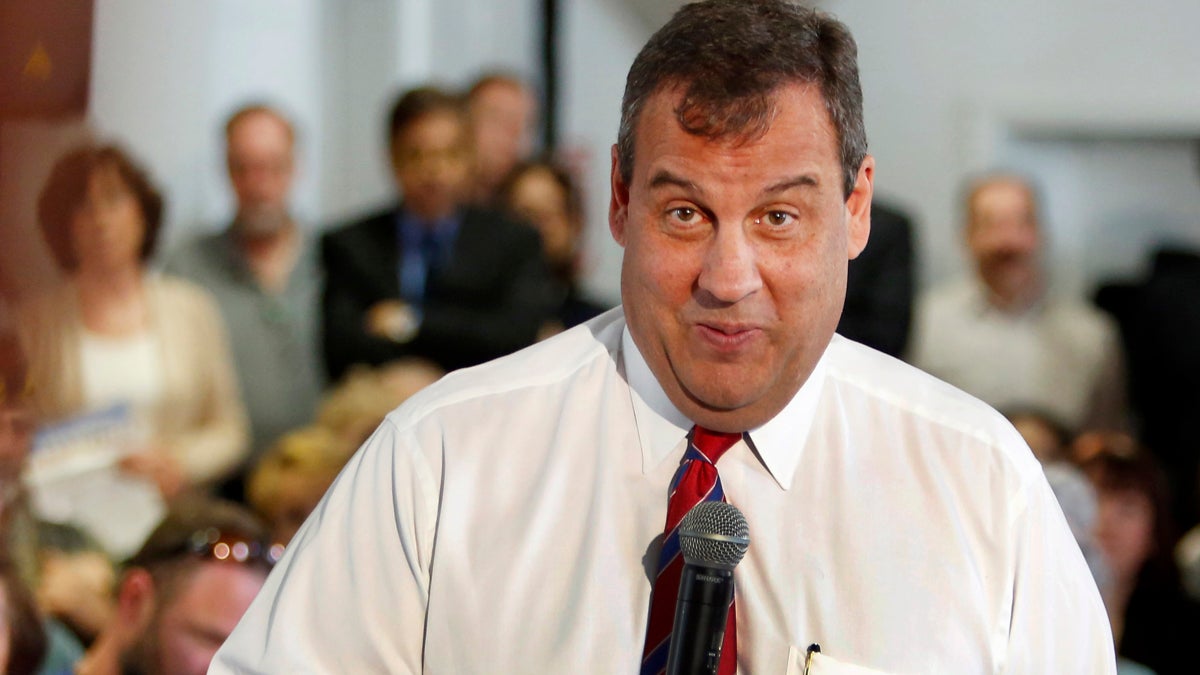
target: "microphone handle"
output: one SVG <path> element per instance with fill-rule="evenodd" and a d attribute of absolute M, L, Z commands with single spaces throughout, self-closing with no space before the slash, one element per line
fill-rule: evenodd
<path fill-rule="evenodd" d="M 717 675 L 729 610 L 734 594 L 733 571 L 690 564 L 685 564 L 682 573 L 666 669 L 666 675 Z"/>

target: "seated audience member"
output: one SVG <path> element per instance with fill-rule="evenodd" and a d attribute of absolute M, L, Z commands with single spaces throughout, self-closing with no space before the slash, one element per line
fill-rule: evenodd
<path fill-rule="evenodd" d="M 492 71 L 479 77 L 467 91 L 466 102 L 471 128 L 474 150 L 474 164 L 472 197 L 477 204 L 488 205 L 494 203 L 500 185 L 518 163 L 528 159 L 533 149 L 538 119 L 538 101 L 530 87 L 516 75 Z"/>
<path fill-rule="evenodd" d="M 0 574 L 3 578 L 1 612 L 5 621 L 0 642 L 0 672 L 57 675 L 71 672 L 71 666 L 83 652 L 75 635 L 52 615 L 48 618 L 38 611 L 34 598 L 34 590 L 43 579 L 39 573 L 39 534 L 22 478 L 32 443 L 36 422 L 31 403 L 27 364 L 17 339 L 5 323 L 6 317 L 0 314 Z"/>
<path fill-rule="evenodd" d="M 336 387 L 327 393 L 320 406 L 317 418 L 319 424 L 357 448 L 374 432 L 386 415 L 418 391 L 438 380 L 443 374 L 441 370 L 427 362 L 415 359 L 404 359 L 375 368 L 357 367 L 351 370 Z"/>
<path fill-rule="evenodd" d="M 38 215 L 42 233 L 67 280 L 19 309 L 19 327 L 30 364 L 34 401 L 43 421 L 59 421 L 86 412 L 123 404 L 129 406 L 134 424 L 141 427 L 144 443 L 124 460 L 124 469 L 153 481 L 168 499 L 187 487 L 206 485 L 227 475 L 242 460 L 247 444 L 247 427 L 222 321 L 208 293 L 190 283 L 149 272 L 146 265 L 159 234 L 164 203 L 141 169 L 116 147 L 86 145 L 70 152 L 57 162 L 38 200 Z"/>
<path fill-rule="evenodd" d="M 39 608 L 46 615 L 59 621 L 73 632 L 84 645 L 89 645 L 113 617 L 115 606 L 116 567 L 101 545 L 82 530 L 71 525 L 42 522 L 37 525 L 40 564 L 36 595 Z"/>
<path fill-rule="evenodd" d="M 326 363 L 331 379 L 338 379 L 355 363 L 378 365 L 407 356 L 425 357 L 447 371 L 478 364 L 530 345 L 551 308 L 550 287 L 537 234 L 495 212 L 467 205 L 471 152 L 467 123 L 460 99 L 433 88 L 419 88 L 404 93 L 393 106 L 389 125 L 392 168 L 404 200 L 398 205 L 327 234 L 321 243 L 325 273 L 323 332 Z"/>
<path fill-rule="evenodd" d="M 1119 655 L 1148 667 L 1160 675 L 1196 672 L 1194 642 L 1200 628 L 1200 616 L 1195 605 L 1184 594 L 1173 556 L 1175 542 L 1170 518 L 1165 477 L 1149 455 L 1128 435 L 1110 432 L 1090 432 L 1078 437 L 1073 446 L 1075 456 L 1097 490 L 1099 502 L 1096 536 L 1097 544 L 1105 557 L 1111 577 L 1103 593 Z"/>
<path fill-rule="evenodd" d="M 1057 297 L 1050 293 L 1043 264 L 1044 235 L 1039 222 L 1037 196 L 1029 180 L 1011 174 L 990 174 L 969 182 L 965 196 L 965 242 L 974 264 L 974 275 L 930 290 L 919 299 L 910 359 L 915 365 L 1001 409 L 1032 407 L 1046 411 L 1073 429 L 1119 428 L 1124 425 L 1124 386 L 1117 333 L 1109 318 L 1081 301 Z"/>
<path fill-rule="evenodd" d="M 83 654 L 83 649 L 70 630 L 53 620 L 46 620 L 40 613 L 29 588 L 22 581 L 9 560 L 0 557 L 0 671 L 8 675 L 71 675 L 75 664 Z"/>
<path fill-rule="evenodd" d="M 251 436 L 251 460 L 267 449 L 282 433 L 310 422 L 320 396 L 323 376 L 318 339 L 320 279 L 314 236 L 297 223 L 287 203 L 295 172 L 294 157 L 295 132 L 290 121 L 278 110 L 262 105 L 250 105 L 237 110 L 225 124 L 226 160 L 236 211 L 223 231 L 198 238 L 171 254 L 164 270 L 200 284 L 213 295 L 229 332 L 233 357 L 250 424 Z"/>
<path fill-rule="evenodd" d="M 608 307 L 585 297 L 578 285 L 581 263 L 581 241 L 583 233 L 583 218 L 581 198 L 574 181 L 564 168 L 550 161 L 538 160 L 524 163 L 516 167 L 499 188 L 499 203 L 517 217 L 535 226 L 541 236 L 543 251 L 552 275 L 558 283 L 559 300 L 554 314 L 541 331 L 542 338 L 580 324 L 602 313 Z"/>
<path fill-rule="evenodd" d="M 47 636 L 31 594 L 7 560 L 0 560 L 0 672 L 33 674 L 37 671 L 47 652 L 48 646 Z"/>
<path fill-rule="evenodd" d="M 913 229 L 909 215 L 875 198 L 872 203 L 870 240 L 861 254 L 849 263 L 845 304 L 837 329 L 839 334 L 899 358 L 904 354 L 908 343 L 914 295 L 914 262 Z"/>
<path fill-rule="evenodd" d="M 4 326 L 0 324 L 0 557 L 7 561 L 24 584 L 31 589 L 38 581 L 38 547 L 36 523 L 23 477 L 37 424 L 31 397 L 32 392 L 28 372 L 28 365 L 16 336 Z"/>
<path fill-rule="evenodd" d="M 118 586 L 116 616 L 99 636 L 77 666 L 77 675 L 104 675 L 122 673 L 140 673 L 144 675 L 203 675 L 215 653 L 261 587 L 269 571 L 283 549 L 269 539 L 265 526 L 252 514 L 234 503 L 187 497 L 177 501 L 137 554 L 129 560 Z"/>
<path fill-rule="evenodd" d="M 293 431 L 285 435 L 258 461 L 247 482 L 247 495 L 249 503 L 270 527 L 273 540 L 287 544 L 317 504 L 357 446 L 327 428 L 314 425 Z"/>

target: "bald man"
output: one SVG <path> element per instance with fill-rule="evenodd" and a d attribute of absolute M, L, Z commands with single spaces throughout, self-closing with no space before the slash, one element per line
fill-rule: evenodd
<path fill-rule="evenodd" d="M 1017 174 L 991 173 L 969 181 L 964 192 L 965 221 L 964 242 L 973 266 L 974 275 L 930 290 L 919 299 L 910 358 L 915 365 L 1001 409 L 1037 409 L 1069 429 L 1116 428 L 1124 425 L 1123 381 L 1118 339 L 1113 323 L 1097 310 L 1084 302 L 1050 293 L 1043 263 L 1045 235 L 1040 222 L 1037 193 L 1030 180 Z"/>
<path fill-rule="evenodd" d="M 169 257 L 165 270 L 201 284 L 214 294 L 229 331 L 237 372 L 252 426 L 254 458 L 285 431 L 306 424 L 313 414 L 322 384 L 317 336 L 320 271 L 312 237 L 299 226 L 289 210 L 288 200 L 295 172 L 295 133 L 292 123 L 277 109 L 257 104 L 241 108 L 230 116 L 225 126 L 226 158 L 231 187 L 237 210 L 224 231 L 194 240 Z M 236 484 L 227 496 L 240 497 Z"/>

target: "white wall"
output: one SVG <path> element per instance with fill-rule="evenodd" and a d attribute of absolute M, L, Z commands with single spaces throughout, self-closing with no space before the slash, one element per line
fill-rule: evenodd
<path fill-rule="evenodd" d="M 540 0 L 362 0 L 355 2 L 322 3 L 325 29 L 322 49 L 321 78 L 325 88 L 325 118 L 320 141 L 323 147 L 321 223 L 328 226 L 395 199 L 386 153 L 386 118 L 395 96 L 408 87 L 429 83 L 455 88 L 466 86 L 484 69 L 503 68 L 537 81 L 540 31 L 538 20 Z"/>
<path fill-rule="evenodd" d="M 273 101 L 292 113 L 304 138 L 318 134 L 322 126 L 321 80 L 312 74 L 320 71 L 320 0 L 229 0 L 144 2 L 140 0 L 97 0 L 96 7 L 89 120 L 101 136 L 118 139 L 149 167 L 168 197 L 167 245 L 201 228 L 217 227 L 230 214 L 231 203 L 224 177 L 221 128 L 224 118 L 239 105 L 250 100 Z M 319 211 L 320 145 L 303 149 L 293 204 L 302 217 L 311 218 Z"/>
<path fill-rule="evenodd" d="M 1200 133 L 1200 45 L 1193 28 L 1200 23 L 1200 3 L 1175 0 L 1148 0 L 1136 4 L 1083 0 L 1009 0 L 1001 4 L 979 0 L 926 0 L 916 3 L 828 0 L 822 4 L 848 23 L 858 40 L 870 147 L 878 159 L 880 190 L 898 196 L 916 212 L 921 222 L 925 280 L 937 280 L 961 269 L 957 191 L 963 174 L 998 164 L 1033 171 L 1042 184 L 1047 198 L 1048 227 L 1056 244 L 1054 264 L 1070 288 L 1081 290 L 1118 263 L 1093 249 L 1102 240 L 1124 256 L 1120 266 L 1131 270 L 1144 249 L 1132 240 L 1151 241 L 1152 223 L 1185 218 L 1200 227 L 1200 179 L 1181 142 Z M 1122 208 L 1127 231 L 1119 232 L 1100 220 Z M 1156 216 L 1141 209 L 1150 193 L 1160 194 Z M 1176 188 L 1168 193 L 1157 188 L 1165 183 Z M 1101 239 L 1093 229 L 1108 228 Z"/>
<path fill-rule="evenodd" d="M 610 147 L 616 141 L 625 76 L 639 49 L 652 32 L 640 13 L 625 3 L 600 0 L 573 0 L 564 3 L 560 56 L 562 73 L 560 104 L 560 136 L 568 154 L 582 173 L 586 212 L 585 286 L 601 298 L 618 301 L 621 251 L 609 234 L 607 217 L 609 200 Z"/>
<path fill-rule="evenodd" d="M 533 78 L 539 70 L 540 0 L 357 0 L 350 2 L 308 0 L 95 0 L 91 96 L 86 120 L 9 121 L 0 126 L 1 218 L 0 275 L 25 291 L 54 275 L 36 231 L 33 201 L 55 158 L 88 133 L 123 144 L 147 168 L 167 197 L 165 244 L 167 248 L 199 233 L 221 227 L 233 208 L 224 173 L 222 123 L 231 111 L 250 100 L 279 105 L 293 117 L 299 132 L 299 172 L 292 203 L 301 220 L 318 229 L 395 198 L 383 148 L 386 116 L 391 101 L 403 88 L 432 81 L 456 88 L 469 82 L 481 69 L 502 67 Z"/>
<path fill-rule="evenodd" d="M 1200 2 L 1149 0 L 1136 5 L 1088 0 L 925 0 L 919 4 L 872 0 L 825 0 L 821 3 L 848 23 L 859 41 L 869 140 L 879 163 L 878 189 L 910 208 L 919 219 L 924 277 L 937 280 L 960 269 L 956 196 L 963 173 L 997 163 L 1033 169 L 1046 186 L 1056 261 L 1072 286 L 1082 287 L 1101 270 L 1128 270 L 1159 231 L 1186 235 L 1197 219 L 1194 163 L 1178 139 L 1200 133 L 1200 40 L 1194 40 Z M 538 72 L 540 0 L 159 0 L 96 0 L 91 122 L 104 134 L 122 140 L 148 165 L 169 194 L 168 242 L 220 224 L 231 208 L 222 170 L 220 121 L 235 105 L 253 97 L 279 102 L 294 114 L 301 131 L 301 173 L 294 200 L 301 217 L 324 226 L 389 200 L 393 194 L 382 149 L 383 121 L 389 101 L 401 88 L 430 79 L 462 86 L 481 68 L 498 65 L 531 75 Z M 560 131 L 571 155 L 584 167 L 589 230 L 588 287 L 612 298 L 617 296 L 620 253 L 607 234 L 609 146 L 614 142 L 624 76 L 636 52 L 652 31 L 643 0 L 562 0 Z M 31 202 L 50 160 L 25 162 L 21 177 L 11 178 L 13 157 L 56 154 L 80 126 L 6 123 L 0 130 L 2 198 L 3 233 L 33 231 Z M 36 247 L 27 240 L 0 252 L 0 262 L 24 261 Z"/>

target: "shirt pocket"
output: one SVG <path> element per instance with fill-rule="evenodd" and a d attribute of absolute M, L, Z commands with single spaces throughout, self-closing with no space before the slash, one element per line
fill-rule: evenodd
<path fill-rule="evenodd" d="M 786 675 L 889 675 L 886 671 L 869 668 L 839 661 L 821 652 L 814 646 L 804 650 L 791 645 L 790 650 Z"/>

